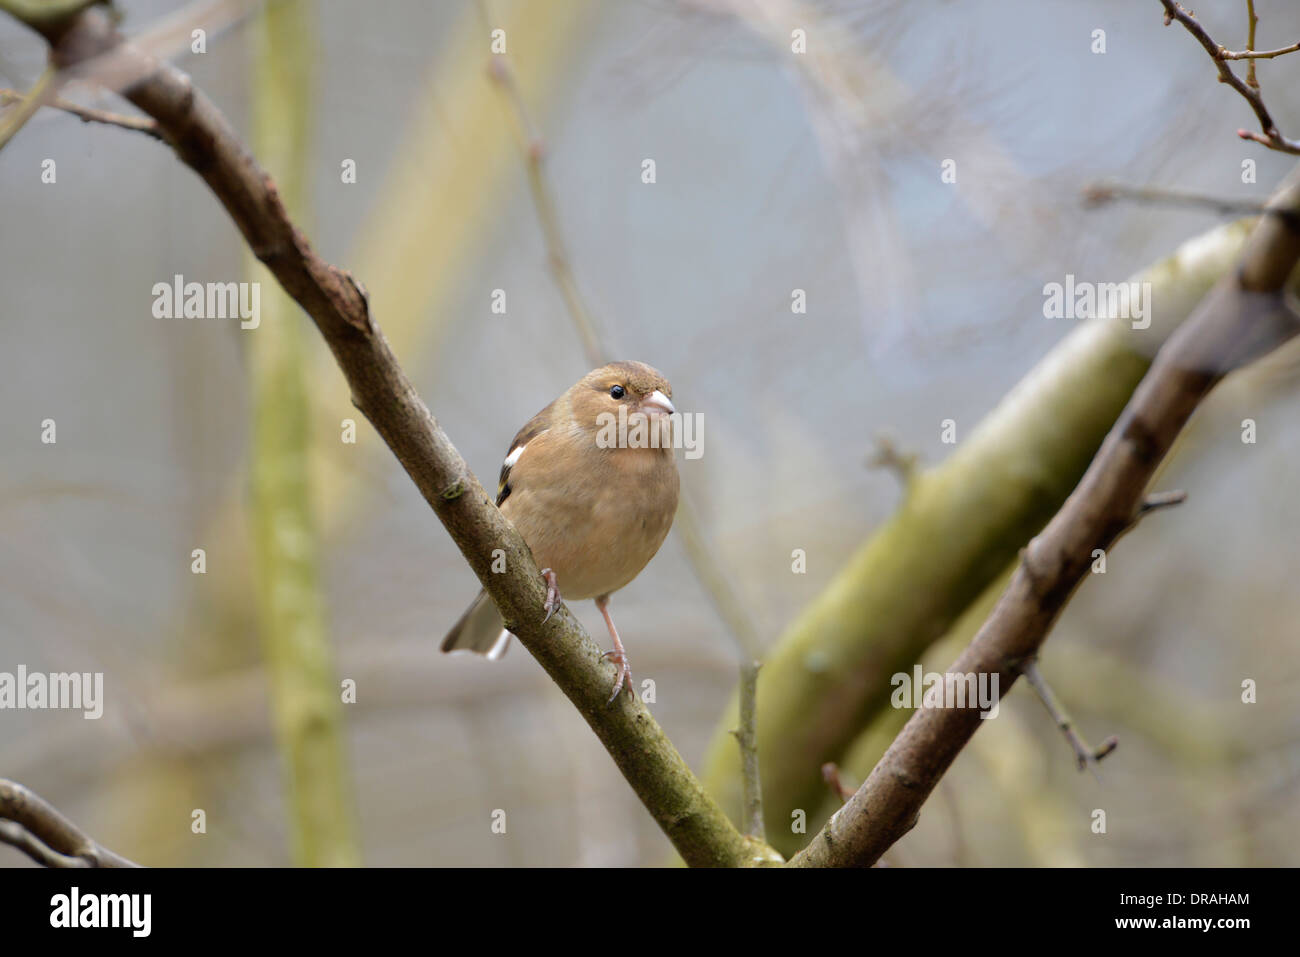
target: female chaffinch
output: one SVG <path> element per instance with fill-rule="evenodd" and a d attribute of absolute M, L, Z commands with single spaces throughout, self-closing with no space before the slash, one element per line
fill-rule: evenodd
<path fill-rule="evenodd" d="M 496 503 L 524 538 L 547 581 L 547 618 L 558 602 L 560 584 L 569 600 L 594 598 L 612 637 L 614 650 L 605 654 L 619 667 L 611 703 L 625 684 L 631 692 L 631 672 L 627 656 L 608 609 L 609 595 L 631 582 L 657 552 L 672 524 L 680 487 L 671 442 L 671 386 L 658 371 L 640 362 L 622 360 L 590 372 L 527 423 L 514 438 L 501 470 Z M 442 651 L 469 650 L 496 660 L 507 650 L 510 636 L 497 609 L 485 591 L 481 592 L 441 643 Z"/>

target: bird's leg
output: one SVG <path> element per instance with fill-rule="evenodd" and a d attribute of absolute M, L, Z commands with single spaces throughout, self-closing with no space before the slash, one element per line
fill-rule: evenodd
<path fill-rule="evenodd" d="M 549 620 L 560 601 L 560 596 L 557 577 L 553 570 L 549 568 L 541 569 L 541 574 L 545 579 L 547 586 L 546 598 L 543 606 L 546 613 L 543 623 Z"/>
<path fill-rule="evenodd" d="M 596 597 L 595 602 L 602 614 L 606 623 L 614 644 L 614 649 L 601 655 L 616 664 L 619 668 L 612 694 L 607 702 L 612 704 L 626 683 L 627 690 L 635 696 L 632 684 L 632 675 L 628 658 L 608 609 L 609 595 Z"/>

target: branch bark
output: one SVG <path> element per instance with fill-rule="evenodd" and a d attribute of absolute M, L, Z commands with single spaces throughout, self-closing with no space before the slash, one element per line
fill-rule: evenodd
<path fill-rule="evenodd" d="M 761 665 L 758 660 L 742 663 L 740 671 L 740 725 L 732 732 L 736 738 L 741 756 L 743 797 L 743 818 L 742 825 L 746 834 L 766 841 L 762 801 L 760 766 L 756 735 L 757 681 Z"/>
<path fill-rule="evenodd" d="M 1231 87 L 1247 101 L 1258 119 L 1262 133 L 1238 129 L 1240 138 L 1252 140 L 1277 151 L 1292 154 L 1300 154 L 1300 142 L 1282 135 L 1263 100 L 1255 74 L 1255 59 L 1249 60 L 1248 81 L 1242 81 L 1229 66 L 1228 60 L 1240 58 L 1213 40 L 1199 22 L 1175 0 L 1160 0 L 1165 10 L 1165 25 L 1176 21 L 1182 24 L 1209 54 L 1217 69 L 1220 81 Z M 1252 6 L 1250 32 L 1253 38 L 1255 19 Z"/>
<path fill-rule="evenodd" d="M 149 119 L 114 113 L 89 107 L 85 107 L 69 100 L 56 96 L 41 104 L 75 116 L 86 123 L 94 123 L 117 127 L 134 132 L 138 132 L 157 139 L 161 139 L 155 122 Z M 29 97 L 14 90 L 8 89 L 0 89 L 0 106 L 5 106 L 25 103 Z"/>
<path fill-rule="evenodd" d="M 949 673 L 997 674 L 1002 695 L 1016 681 L 1018 665 L 1034 655 L 1090 566 L 1093 549 L 1105 548 L 1132 526 L 1144 507 L 1146 485 L 1198 404 L 1225 374 L 1263 355 L 1300 333 L 1300 320 L 1286 300 L 1286 286 L 1300 258 L 1300 168 L 1281 187 L 1270 204 L 1275 214 L 1262 217 L 1247 241 L 1239 267 L 1216 284 L 1189 319 L 1163 347 L 1075 491 L 1045 529 L 1031 541 L 1009 585 L 975 639 L 950 668 Z M 869 866 L 915 824 L 920 807 L 980 724 L 980 712 L 974 708 L 918 709 L 855 795 L 790 863 L 797 866 Z"/>
<path fill-rule="evenodd" d="M 1084 322 L 1055 346 L 975 428 L 968 430 L 948 460 L 914 474 L 898 512 L 860 548 L 767 652 L 759 681 L 758 733 L 769 841 L 789 855 L 803 847 L 804 837 L 791 833 L 791 815 L 800 809 L 809 815 L 810 832 L 820 826 L 826 801 L 820 766 L 829 760 L 848 766 L 848 751 L 862 730 L 889 709 L 891 674 L 908 671 L 937 638 L 947 632 L 1065 502 L 1133 393 L 1159 347 L 1238 257 L 1250 225 L 1234 222 L 1191 239 L 1170 256 L 1133 276 L 1130 281 L 1151 284 L 1152 325 L 1139 331 L 1123 320 L 1098 318 Z M 740 763 L 730 729 L 737 726 L 737 700 L 733 700 L 711 743 L 704 781 L 737 821 L 742 807 Z"/>
<path fill-rule="evenodd" d="M 500 610 L 507 625 L 577 707 L 639 797 L 687 863 L 694 865 L 739 866 L 780 861 L 770 848 L 741 834 L 707 793 L 643 704 L 623 697 L 607 708 L 610 674 L 599 647 L 564 607 L 546 620 L 542 608 L 546 591 L 527 545 L 495 506 L 408 380 L 369 311 L 365 290 L 346 272 L 322 260 L 287 215 L 274 182 L 250 154 L 224 116 L 176 67 L 158 62 L 122 40 L 103 11 L 92 8 L 53 29 L 38 29 L 51 43 L 54 61 L 65 69 L 108 58 L 114 80 L 131 102 L 156 120 L 166 142 L 203 179 L 228 212 L 255 255 L 311 317 L 333 353 L 351 388 L 353 402 L 374 426 L 429 503 Z M 493 549 L 505 552 L 508 572 L 491 572 Z"/>
<path fill-rule="evenodd" d="M 83 832 L 65 816 L 34 792 L 22 785 L 6 779 L 0 779 L 0 841 L 17 847 L 37 862 L 47 867 L 71 868 L 82 867 L 127 868 L 139 865 L 103 847 Z"/>

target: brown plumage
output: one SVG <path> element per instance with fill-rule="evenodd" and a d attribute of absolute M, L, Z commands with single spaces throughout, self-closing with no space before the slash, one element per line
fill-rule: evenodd
<path fill-rule="evenodd" d="M 557 586 L 568 600 L 594 598 L 605 619 L 615 646 L 609 656 L 620 668 L 613 696 L 631 679 L 626 655 L 608 610 L 608 596 L 632 581 L 657 552 L 671 525 L 677 504 L 679 483 L 671 442 L 671 387 L 658 371 L 640 362 L 616 362 L 592 371 L 525 424 L 512 442 L 500 475 L 497 503 L 528 544 L 551 589 L 548 608 L 558 599 Z M 504 653 L 510 638 L 492 601 L 482 591 L 443 641 L 442 651 L 469 650 L 495 658 Z"/>

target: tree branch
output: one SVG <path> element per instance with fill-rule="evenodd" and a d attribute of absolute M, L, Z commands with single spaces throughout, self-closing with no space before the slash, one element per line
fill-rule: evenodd
<path fill-rule="evenodd" d="M 71 868 L 84 867 L 126 868 L 139 865 L 99 845 L 45 800 L 21 784 L 0 778 L 0 842 L 17 847 L 38 863 L 48 867 Z"/>
<path fill-rule="evenodd" d="M 1178 20 L 1206 50 L 1214 62 L 1219 74 L 1220 81 L 1230 86 L 1244 98 L 1255 113 L 1262 129 L 1262 134 L 1244 130 L 1237 131 L 1240 137 L 1253 140 L 1277 151 L 1300 155 L 1300 142 L 1289 139 L 1282 135 L 1265 105 L 1257 83 L 1243 82 L 1233 71 L 1226 61 L 1231 58 L 1226 48 L 1214 41 L 1193 15 L 1173 0 L 1160 0 L 1165 9 L 1165 25 Z M 1248 69 L 1253 80 L 1254 59 L 1250 59 Z M 1254 25 L 1253 7 L 1251 13 L 1251 32 L 1253 37 Z"/>
<path fill-rule="evenodd" d="M 60 81 L 56 70 L 52 67 L 47 67 L 41 74 L 32 90 L 25 95 L 17 94 L 12 98 L 8 98 L 8 103 L 16 103 L 16 108 L 5 115 L 0 123 L 0 149 L 4 148 L 8 143 L 38 111 L 54 97 Z"/>
<path fill-rule="evenodd" d="M 1284 47 L 1269 51 L 1255 51 L 1251 50 L 1241 51 L 1230 51 L 1221 49 L 1217 58 L 1224 60 L 1239 60 L 1270 59 L 1300 51 L 1300 42 Z"/>
<path fill-rule="evenodd" d="M 1244 216 L 1260 215 L 1266 211 L 1266 204 L 1258 201 L 1233 199 L 1155 186 L 1138 187 L 1102 181 L 1087 185 L 1082 192 L 1083 205 L 1088 208 L 1097 208 L 1119 200 L 1130 200 L 1135 202 L 1179 207 L 1207 209 L 1219 215 Z"/>
<path fill-rule="evenodd" d="M 740 706 L 739 712 L 740 724 L 733 732 L 737 740 L 741 755 L 743 798 L 743 828 L 745 833 L 765 842 L 765 825 L 762 807 L 761 780 L 756 733 L 757 679 L 761 664 L 756 660 L 741 665 L 739 686 Z"/>
<path fill-rule="evenodd" d="M 951 628 L 1060 508 L 1081 478 L 1169 333 L 1185 322 L 1201 298 L 1236 262 L 1250 229 L 1249 222 L 1233 222 L 1191 238 L 1170 255 L 1133 275 L 1129 282 L 1150 283 L 1152 310 L 1150 328 L 1134 329 L 1123 319 L 1098 317 L 1081 323 L 1048 352 L 981 422 L 961 423 L 964 436 L 947 460 L 917 473 L 900 508 L 836 572 L 766 654 L 758 691 L 762 703 L 758 724 L 769 838 L 778 849 L 793 855 L 806 841 L 787 825 L 796 810 L 808 812 L 813 834 L 830 809 L 819 768 L 828 760 L 849 768 L 848 754 L 863 730 L 886 713 L 892 715 L 890 675 L 910 668 L 933 642 Z M 731 703 L 710 745 L 704 781 L 737 821 L 742 807 L 740 763 L 730 731 L 737 724 L 737 705 Z"/>
<path fill-rule="evenodd" d="M 1080 772 L 1098 762 L 1115 750 L 1119 741 L 1113 736 L 1106 739 L 1100 747 L 1092 748 L 1077 730 L 1073 720 L 1060 703 L 1039 670 L 1036 657 L 1032 657 L 1018 665 L 1017 669 L 1026 679 L 1038 696 L 1056 725 L 1072 748 Z"/>
<path fill-rule="evenodd" d="M 1300 320 L 1286 303 L 1285 287 L 1300 258 L 1300 232 L 1291 216 L 1263 216 L 1248 239 L 1238 269 L 1222 279 L 1162 349 L 1074 492 L 1044 530 L 1031 541 L 1008 587 L 973 641 L 948 670 L 953 673 L 997 674 L 1002 695 L 1017 678 L 1016 664 L 1033 656 L 1089 568 L 1093 549 L 1108 547 L 1143 512 L 1146 485 L 1198 404 L 1227 372 L 1260 357 L 1300 332 Z M 922 804 L 982 721 L 976 708 L 918 709 L 858 791 L 791 864 L 802 866 L 868 866 L 914 825 Z M 1297 169 L 1275 195 L 1271 207 L 1300 212 L 1300 173 Z"/>
<path fill-rule="evenodd" d="M 139 132 L 156 139 L 162 139 L 155 122 L 151 119 L 130 116 L 82 106 L 65 98 L 57 96 L 42 104 L 73 115 L 84 121 L 114 126 L 135 132 Z M 24 102 L 28 97 L 12 89 L 0 89 L 0 105 L 8 105 Z"/>
<path fill-rule="evenodd" d="M 162 64 L 123 41 L 104 12 L 90 8 L 69 24 L 41 31 L 51 43 L 54 61 L 68 66 L 111 55 L 114 76 L 131 102 L 156 120 L 167 144 L 203 179 L 227 211 L 256 256 L 312 318 L 350 384 L 354 404 L 375 427 L 429 503 L 500 610 L 506 624 L 576 706 L 659 825 L 689 865 L 736 866 L 780 860 L 769 848 L 740 834 L 707 793 L 645 707 L 625 696 L 606 707 L 610 676 L 600 650 L 575 617 L 562 607 L 546 621 L 542 608 L 546 590 L 531 554 L 514 527 L 503 517 L 407 379 L 369 311 L 365 290 L 346 272 L 323 261 L 287 216 L 274 182 L 249 153 L 222 113 L 174 66 Z M 494 548 L 504 550 L 508 572 L 494 575 L 490 567 Z"/>
<path fill-rule="evenodd" d="M 1256 35 L 1258 20 L 1254 7 L 1254 0 L 1247 0 L 1248 30 L 1247 47 L 1249 51 L 1253 51 L 1255 47 Z M 1259 85 L 1256 73 L 1256 64 L 1252 58 L 1247 66 L 1247 83 L 1252 89 L 1259 90 Z"/>

